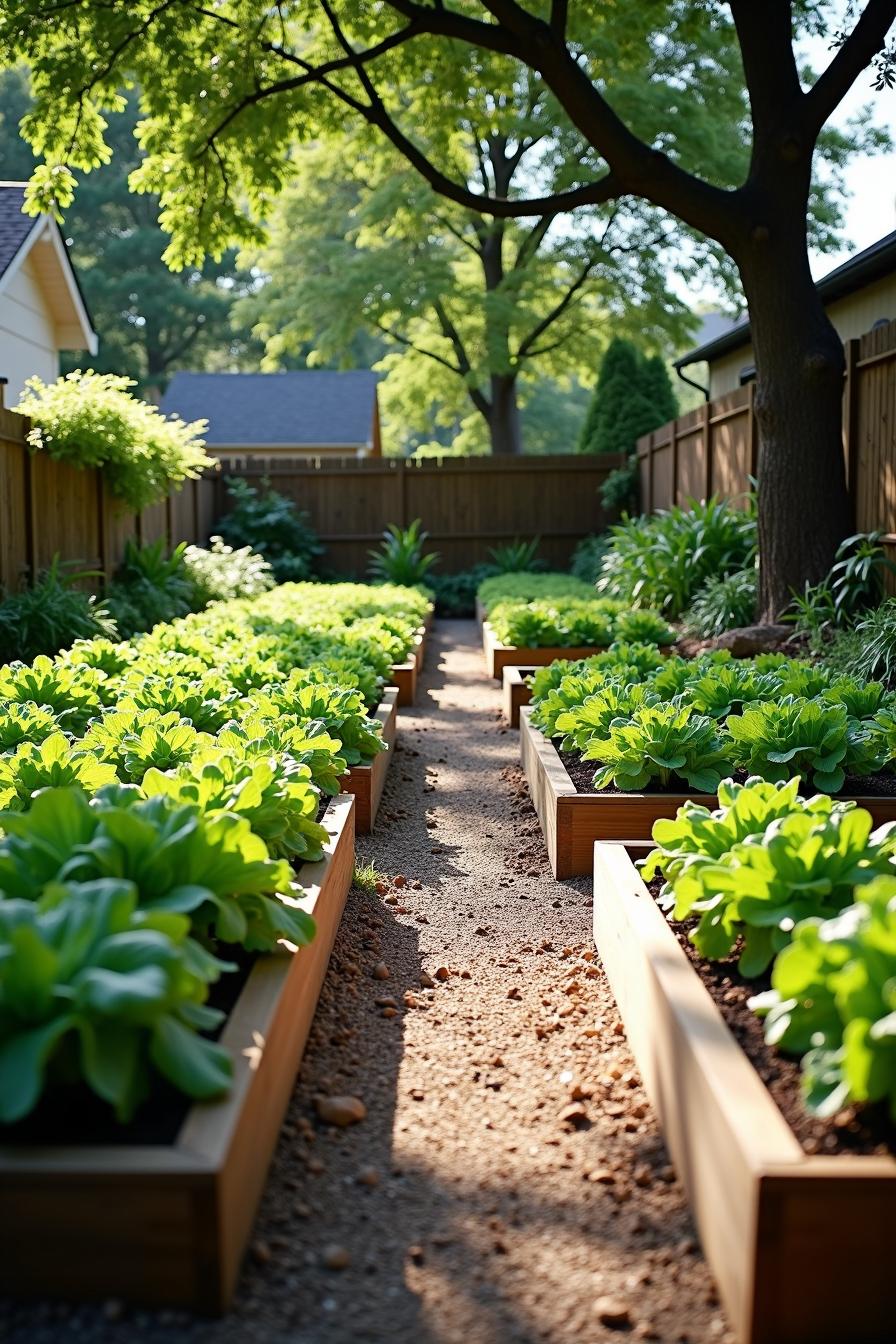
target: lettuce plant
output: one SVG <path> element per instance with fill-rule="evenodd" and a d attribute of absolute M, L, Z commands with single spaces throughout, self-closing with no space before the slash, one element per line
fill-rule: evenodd
<path fill-rule="evenodd" d="M 14 1123 L 31 1113 L 54 1076 L 80 1080 L 113 1108 L 118 1121 L 129 1120 L 159 1074 L 192 1099 L 210 1099 L 228 1091 L 233 1063 L 227 1050 L 198 1034 L 217 1025 L 224 1015 L 205 1004 L 209 984 L 232 967 L 190 943 L 188 918 L 165 910 L 150 914 L 138 908 L 136 888 L 127 880 L 103 880 L 55 885 L 37 902 L 18 899 L 0 900 L 0 1123 Z"/>
<path fill-rule="evenodd" d="M 675 642 L 676 633 L 658 613 L 647 609 L 634 609 L 620 612 L 615 621 L 614 636 L 616 640 L 640 644 L 669 645 Z"/>
<path fill-rule="evenodd" d="M 335 796 L 340 792 L 348 764 L 341 753 L 341 744 L 313 721 L 300 720 L 294 715 L 278 715 L 272 719 L 256 711 L 226 725 L 215 739 L 217 746 L 233 751 L 247 758 L 270 755 L 287 757 L 294 763 L 308 768 L 312 783 L 325 794 Z"/>
<path fill-rule="evenodd" d="M 0 752 L 6 753 L 13 750 L 23 743 L 39 743 L 60 730 L 60 724 L 55 714 L 49 707 L 36 705 L 32 702 L 10 702 L 2 701 L 0 705 Z"/>
<path fill-rule="evenodd" d="M 871 836 L 872 819 L 866 811 L 856 808 L 824 810 L 812 805 L 773 821 L 762 834 L 752 834 L 713 861 L 687 863 L 670 878 L 674 919 L 683 920 L 698 915 L 699 921 L 690 938 L 699 951 L 711 960 L 728 957 L 741 939 L 740 970 L 747 977 L 759 975 L 790 941 L 795 925 L 807 917 L 831 917 L 852 901 L 854 889 L 882 872 L 892 871 L 893 839 L 890 826 Z"/>
<path fill-rule="evenodd" d="M 311 780 L 310 770 L 285 756 L 256 756 L 250 759 L 236 751 L 213 747 L 200 752 L 185 765 L 168 774 L 152 768 L 144 776 L 141 787 L 145 796 L 163 795 L 177 802 L 194 805 L 206 816 L 228 811 L 246 819 L 254 833 L 264 839 L 270 857 L 304 861 L 321 860 L 329 832 L 316 821 L 320 797 Z"/>
<path fill-rule="evenodd" d="M 301 673 L 295 672 L 282 683 L 263 692 L 256 693 L 247 698 L 250 710 L 271 720 L 282 714 L 293 715 L 300 722 L 312 722 L 340 743 L 339 753 L 350 766 L 370 760 L 385 748 L 378 722 L 367 717 L 366 707 L 360 692 L 337 688 L 323 684 L 308 683 Z"/>
<path fill-rule="evenodd" d="M 178 675 L 165 677 L 144 675 L 138 670 L 130 674 L 121 684 L 122 695 L 118 705 L 122 709 L 155 710 L 162 714 L 173 713 L 182 719 L 188 720 L 197 730 L 214 733 L 233 716 L 240 697 L 239 692 L 229 684 L 225 676 L 206 675 L 200 679 L 190 680 Z"/>
<path fill-rule="evenodd" d="M 22 811 L 29 807 L 35 794 L 42 789 L 76 784 L 91 793 L 116 779 L 116 767 L 83 746 L 75 744 L 62 732 L 57 732 L 38 743 L 23 742 L 13 754 L 0 756 L 0 808 Z"/>
<path fill-rule="evenodd" d="M 116 785 L 101 789 L 91 801 L 80 788 L 48 789 L 38 795 L 28 813 L 1 813 L 0 820 L 5 833 L 0 839 L 0 889 L 10 897 L 39 900 L 55 882 L 85 882 L 109 877 L 134 883 L 141 910 L 188 914 L 193 933 L 259 951 L 272 950 L 282 937 L 299 946 L 310 941 L 314 922 L 292 902 L 290 866 L 270 859 L 264 842 L 244 818 L 225 812 L 205 817 L 196 804 L 180 803 L 163 795 L 143 799 L 137 787 Z"/>
<path fill-rule="evenodd" d="M 718 809 L 711 809 L 687 799 L 674 818 L 658 819 L 653 825 L 652 837 L 657 846 L 643 863 L 643 875 L 648 882 L 659 873 L 667 880 L 663 896 L 670 891 L 668 884 L 691 864 L 720 862 L 739 844 L 753 837 L 762 837 L 773 821 L 797 813 L 828 816 L 833 809 L 850 806 L 846 804 L 834 804 L 828 795 L 821 794 L 805 800 L 799 796 L 800 780 L 796 777 L 784 782 L 770 782 L 754 777 L 741 784 L 729 779 L 721 781 L 718 788 Z"/>
<path fill-rule="evenodd" d="M 742 710 L 744 706 L 757 701 L 773 699 L 776 693 L 773 674 L 759 675 L 749 661 L 733 661 L 709 668 L 693 680 L 684 683 L 681 694 L 683 699 L 699 712 L 718 720 Z"/>
<path fill-rule="evenodd" d="M 202 748 L 212 745 L 214 740 L 209 734 L 201 733 L 189 722 L 173 712 L 167 713 L 130 707 L 110 712 L 93 724 L 83 740 L 85 745 L 101 754 L 104 759 L 112 762 L 122 781 L 139 783 L 150 768 L 165 770 L 187 763 Z"/>
<path fill-rule="evenodd" d="M 802 1056 L 803 1089 L 810 1111 L 828 1118 L 848 1104 L 885 1101 L 896 1120 L 896 877 L 881 875 L 857 889 L 854 903 L 830 919 L 810 918 L 797 925 L 790 945 L 780 953 L 772 971 L 772 990 L 753 998 L 750 1005 L 765 1019 L 766 1040 L 786 1052 Z"/>
<path fill-rule="evenodd" d="M 675 704 L 643 704 L 628 720 L 611 723 L 606 739 L 592 739 L 583 753 L 584 759 L 600 761 L 601 767 L 594 776 L 594 787 L 598 790 L 612 785 L 624 792 L 639 791 L 653 783 L 665 786 L 677 779 L 684 780 L 691 788 L 710 794 L 717 789 L 724 769 L 730 764 L 714 721 Z"/>
<path fill-rule="evenodd" d="M 47 707 L 54 712 L 61 727 L 70 732 L 80 732 L 101 708 L 100 688 L 104 679 L 103 673 L 96 669 L 63 665 L 43 655 L 36 658 L 30 665 L 11 663 L 0 668 L 0 700 Z"/>
<path fill-rule="evenodd" d="M 567 751 L 579 751 L 587 756 L 587 749 L 592 742 L 606 740 L 614 724 L 630 719 L 643 705 L 654 705 L 658 703 L 648 686 L 642 683 L 619 683 L 611 682 L 570 709 L 557 714 L 554 725 L 555 733 L 563 737 L 561 749 Z"/>
<path fill-rule="evenodd" d="M 811 782 L 815 788 L 831 794 L 840 790 L 845 782 L 844 763 L 849 745 L 848 720 L 845 708 L 791 695 L 781 700 L 761 703 L 746 707 L 741 715 L 728 716 L 726 727 L 733 744 L 732 753 L 735 763 L 753 774 L 775 781 L 782 781 L 794 775 Z"/>
<path fill-rule="evenodd" d="M 489 621 L 498 640 L 505 644 L 523 647 L 609 646 L 615 637 L 613 615 L 605 610 L 599 600 L 584 601 L 580 599 L 558 599 L 554 601 L 536 600 L 528 603 L 510 602 L 499 603 L 489 611 Z"/>
<path fill-rule="evenodd" d="M 879 682 L 865 682 L 852 677 L 844 676 L 833 682 L 820 693 L 819 698 L 825 703 L 842 705 L 850 718 L 859 720 L 872 719 L 880 712 L 893 705 L 893 695 Z"/>

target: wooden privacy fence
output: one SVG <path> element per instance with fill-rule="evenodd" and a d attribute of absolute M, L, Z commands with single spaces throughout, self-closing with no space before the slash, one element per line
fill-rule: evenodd
<path fill-rule="evenodd" d="M 716 495 L 734 498 L 749 489 L 749 478 L 758 472 L 760 441 L 754 410 L 754 383 L 750 383 L 666 424 L 637 441 L 642 508 L 646 512 Z M 849 487 L 853 497 L 858 530 L 883 530 L 892 544 L 896 544 L 896 320 L 875 329 L 845 346 L 847 368 L 843 405 L 843 437 Z"/>
<path fill-rule="evenodd" d="M 41 452 L 31 453 L 26 442 L 28 420 L 0 406 L 0 584 L 8 593 L 16 590 L 50 564 L 54 556 L 110 577 L 121 561 L 128 538 L 147 544 L 163 537 L 168 541 L 205 539 L 211 527 L 212 483 L 204 481 L 188 482 L 182 491 L 138 514 L 126 512 L 105 486 L 100 470 L 81 470 Z"/>
<path fill-rule="evenodd" d="M 610 519 L 600 504 L 600 488 L 610 471 L 623 464 L 622 456 L 567 455 L 539 457 L 502 458 L 365 459 L 233 458 L 223 462 L 221 478 L 212 483 L 217 499 L 212 511 L 216 517 L 226 510 L 225 478 L 235 475 L 253 484 L 268 476 L 274 488 L 304 509 L 326 549 L 324 565 L 335 573 L 363 575 L 368 562 L 367 551 L 379 541 L 383 529 L 392 522 L 404 527 L 418 517 L 430 535 L 430 548 L 441 555 L 440 572 L 457 572 L 487 559 L 491 546 L 518 538 L 541 537 L 541 554 L 550 565 L 566 565 L 578 540 L 605 527 Z"/>
<path fill-rule="evenodd" d="M 622 458 L 578 456 L 508 459 L 431 459 L 419 463 L 396 459 L 234 459 L 223 462 L 221 471 L 185 485 L 166 500 L 137 514 L 125 512 L 107 490 L 99 470 L 81 470 L 27 449 L 27 420 L 0 406 L 0 583 L 7 592 L 14 591 L 49 565 L 55 555 L 110 577 L 120 562 L 129 538 L 145 544 L 164 537 L 170 546 L 180 541 L 205 543 L 229 504 L 224 480 L 233 475 L 257 485 L 264 477 L 309 513 L 312 526 L 325 545 L 324 567 L 336 574 L 364 574 L 368 552 L 390 522 L 405 526 L 419 516 L 431 536 L 431 548 L 441 553 L 443 573 L 463 569 L 487 558 L 489 547 L 503 541 L 541 535 L 543 556 L 550 564 L 566 564 L 577 541 L 605 526 L 608 519 L 600 504 L 599 487 Z"/>

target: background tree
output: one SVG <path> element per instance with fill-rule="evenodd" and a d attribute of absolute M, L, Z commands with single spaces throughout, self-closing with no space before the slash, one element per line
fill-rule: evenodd
<path fill-rule="evenodd" d="M 816 0 L 651 1 L 626 8 L 625 34 L 608 32 L 616 7 L 589 0 L 551 0 L 528 9 L 515 0 L 468 0 L 459 8 L 410 0 L 324 0 L 298 8 L 241 0 L 199 8 L 187 0 L 140 0 L 121 6 L 98 0 L 60 6 L 56 0 L 12 0 L 0 18 L 0 45 L 30 60 L 39 101 L 27 131 L 44 160 L 33 178 L 33 206 L 67 206 L 75 183 L 71 169 L 96 167 L 103 154 L 101 107 L 122 105 L 118 88 L 126 74 L 140 83 L 146 115 L 140 134 L 147 157 L 133 180 L 162 196 L 161 224 L 173 234 L 167 256 L 174 265 L 197 264 L 207 250 L 219 256 L 231 242 L 261 239 L 251 213 L 263 212 L 290 177 L 293 142 L 357 118 L 372 126 L 445 198 L 492 219 L 539 218 L 631 198 L 644 200 L 720 246 L 737 267 L 750 310 L 758 373 L 756 408 L 763 442 L 759 497 L 762 615 L 775 617 L 804 582 L 822 578 L 850 521 L 840 430 L 843 349 L 811 279 L 807 233 L 814 159 L 822 129 L 869 64 L 881 88 L 895 81 L 896 46 L 887 46 L 896 0 L 848 0 L 847 6 Z M 543 188 L 536 173 L 525 181 L 525 196 L 483 192 L 450 152 L 460 107 L 508 96 L 534 73 L 556 100 L 582 151 L 566 181 Z M 800 32 L 831 32 L 836 51 L 818 79 L 801 72 L 793 41 Z M 727 114 L 707 122 L 698 114 L 720 69 L 729 74 Z M 430 123 L 444 120 L 442 143 L 431 147 Z M 611 40 L 622 37 L 627 64 Z"/>
<path fill-rule="evenodd" d="M 266 342 L 267 366 L 275 368 L 312 344 L 311 362 L 343 361 L 359 331 L 368 331 L 391 351 L 384 405 L 394 401 L 413 431 L 428 422 L 461 423 L 465 443 L 501 454 L 522 452 L 524 438 L 520 411 L 539 381 L 568 380 L 593 368 L 610 328 L 637 333 L 641 341 L 668 351 L 693 329 L 689 308 L 667 283 L 681 234 L 659 220 L 655 211 L 604 207 L 583 210 L 563 225 L 551 215 L 533 221 L 487 220 L 440 198 L 398 155 L 361 127 L 301 150 L 295 157 L 295 179 L 273 212 L 267 245 L 247 258 L 266 281 L 239 308 Z M 467 119 L 454 141 L 454 152 L 483 191 L 510 193 L 535 170 L 555 185 L 569 175 L 572 146 L 552 129 L 563 118 L 542 91 L 524 86 L 501 109 L 500 117 L 481 126 Z M 681 264 L 691 275 L 705 265 L 705 249 L 694 248 Z M 427 379 L 440 396 L 404 395 Z"/>
<path fill-rule="evenodd" d="M 675 417 L 678 408 L 665 365 L 658 357 L 645 357 L 632 342 L 618 337 L 612 340 L 602 359 L 595 388 L 578 443 L 578 452 L 634 454 L 637 439 Z"/>
<path fill-rule="evenodd" d="M 234 301 L 254 284 L 251 275 L 238 269 L 232 248 L 217 262 L 210 259 L 175 273 L 161 259 L 169 238 L 159 225 L 159 201 L 156 195 L 130 192 L 127 177 L 142 161 L 135 133 L 139 112 L 137 94 L 129 93 L 123 110 L 110 118 L 107 135 L 112 152 L 111 160 L 86 177 L 71 208 L 65 212 L 64 229 L 100 342 L 97 356 L 74 352 L 63 356 L 63 369 L 83 367 L 87 360 L 97 371 L 122 373 L 136 379 L 143 394 L 156 399 L 176 368 L 227 369 L 260 359 L 261 346 L 253 340 L 248 326 L 233 324 Z M 32 108 L 27 69 L 19 67 L 0 72 L 0 179 L 28 180 L 37 161 L 27 142 L 18 133 L 19 122 Z"/>

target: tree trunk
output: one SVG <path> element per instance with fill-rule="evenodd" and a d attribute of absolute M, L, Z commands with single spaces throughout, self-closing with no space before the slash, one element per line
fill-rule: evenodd
<path fill-rule="evenodd" d="M 843 349 L 839 336 L 827 316 L 811 277 L 803 220 L 796 211 L 796 220 L 775 228 L 757 227 L 744 254 L 738 258 L 748 303 L 758 378 L 755 401 L 760 443 L 758 507 L 760 566 L 760 620 L 774 622 L 807 582 L 816 583 L 829 572 L 837 546 L 851 530 L 851 503 L 847 493 L 842 437 Z"/>
<path fill-rule="evenodd" d="M 491 393 L 488 420 L 492 451 L 493 455 L 520 455 L 523 449 L 521 428 L 516 393 L 516 377 L 512 375 L 491 375 Z"/>

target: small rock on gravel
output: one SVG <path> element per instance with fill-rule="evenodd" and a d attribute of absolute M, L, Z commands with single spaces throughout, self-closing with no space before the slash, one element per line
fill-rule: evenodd
<path fill-rule="evenodd" d="M 342 1128 L 358 1123 L 366 1117 L 367 1111 L 364 1102 L 359 1098 L 348 1095 L 321 1097 L 315 1098 L 315 1109 L 320 1120 L 327 1124 Z"/>
<path fill-rule="evenodd" d="M 632 1323 L 631 1311 L 627 1304 L 621 1300 L 613 1297 L 605 1296 L 597 1299 L 594 1305 L 595 1313 L 599 1322 L 604 1325 L 616 1329 L 625 1329 L 630 1327 Z"/>
<path fill-rule="evenodd" d="M 372 972 L 373 978 L 380 980 L 386 980 L 390 978 L 390 971 L 388 966 L 383 960 L 374 965 Z"/>
<path fill-rule="evenodd" d="M 348 1268 L 351 1263 L 351 1257 L 349 1252 L 345 1247 L 333 1244 L 324 1248 L 321 1259 L 325 1268 L 334 1271 L 340 1271 Z"/>

